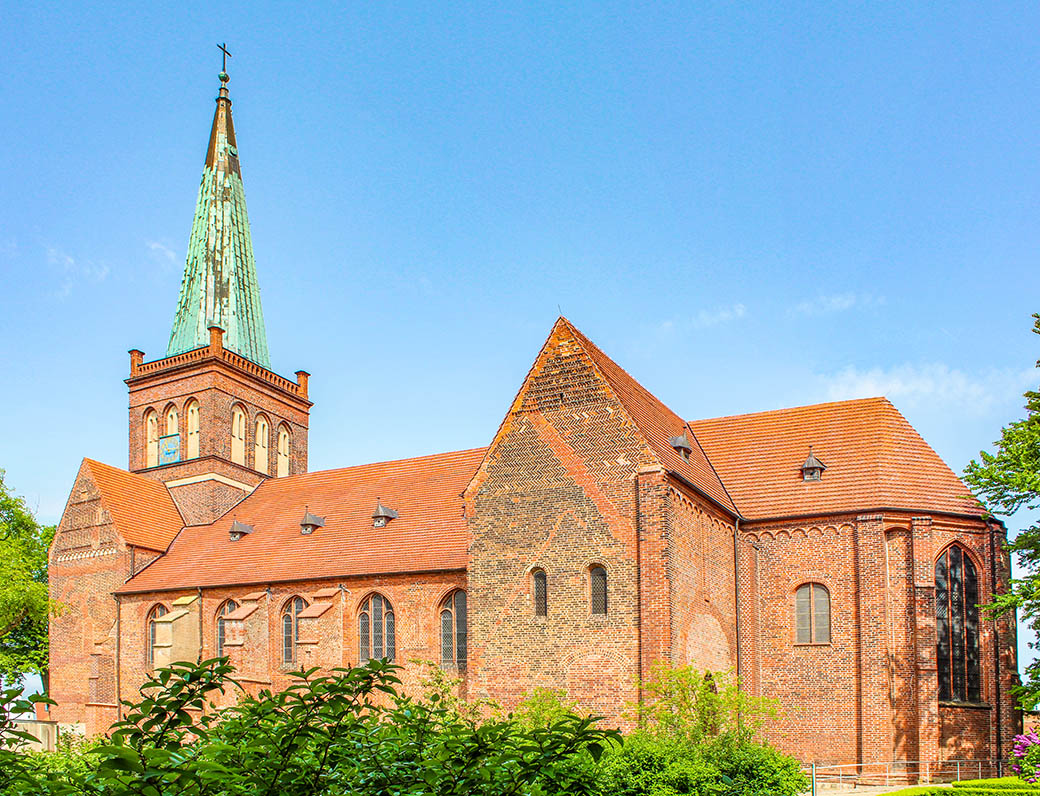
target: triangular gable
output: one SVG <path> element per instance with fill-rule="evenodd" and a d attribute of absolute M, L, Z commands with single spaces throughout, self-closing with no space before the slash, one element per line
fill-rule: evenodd
<path fill-rule="evenodd" d="M 540 350 L 484 458 L 481 465 L 465 492 L 469 497 L 486 476 L 488 463 L 498 442 L 508 434 L 514 419 L 526 407 L 536 406 L 551 400 L 551 396 L 535 396 L 531 394 L 531 386 L 548 359 L 563 347 L 569 346 L 580 352 L 612 401 L 618 404 L 645 446 L 645 460 L 636 464 L 658 464 L 675 473 L 724 509 L 735 514 L 736 510 L 718 476 L 683 419 L 670 410 L 590 341 L 565 318 L 560 317 Z M 669 439 L 682 434 L 686 430 L 695 443 L 689 461 L 684 460 L 671 446 Z M 587 390 L 589 385 L 576 385 Z"/>
<path fill-rule="evenodd" d="M 110 515 L 117 531 L 128 544 L 160 552 L 165 551 L 174 538 L 184 526 L 184 522 L 164 484 L 155 480 L 86 458 L 83 462 L 81 469 L 86 469 L 98 489 L 102 506 Z"/>

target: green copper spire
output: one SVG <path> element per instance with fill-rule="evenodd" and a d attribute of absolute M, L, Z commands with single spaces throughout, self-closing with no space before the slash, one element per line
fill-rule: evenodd
<path fill-rule="evenodd" d="M 223 346 L 264 367 L 271 369 L 245 199 L 227 86 L 228 76 L 223 70 L 219 76 L 221 83 L 189 244 L 185 270 L 172 331 L 167 351 L 168 356 L 209 345 L 208 327 L 216 325 L 225 330 Z"/>

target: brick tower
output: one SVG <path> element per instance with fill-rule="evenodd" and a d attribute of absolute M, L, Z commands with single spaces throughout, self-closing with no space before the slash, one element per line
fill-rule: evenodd
<path fill-rule="evenodd" d="M 130 350 L 129 403 L 129 470 L 164 482 L 188 524 L 211 522 L 253 489 L 262 479 L 307 472 L 308 373 L 298 370 L 294 382 L 271 371 L 270 362 L 227 83 L 229 75 L 221 71 L 219 92 L 189 244 L 185 271 L 166 357 L 146 363 L 142 351 Z"/>

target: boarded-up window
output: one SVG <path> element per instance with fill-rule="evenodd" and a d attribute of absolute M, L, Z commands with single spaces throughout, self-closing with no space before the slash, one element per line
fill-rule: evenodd
<path fill-rule="evenodd" d="M 830 622 L 830 599 L 828 590 L 822 584 L 809 583 L 801 585 L 796 591 L 795 601 L 796 644 L 827 644 L 831 641 Z"/>
<path fill-rule="evenodd" d="M 379 594 L 374 594 L 363 603 L 359 619 L 359 663 L 363 663 L 372 658 L 378 659 L 385 658 L 391 662 L 395 661 L 395 622 L 393 610 L 388 600 Z"/>
<path fill-rule="evenodd" d="M 533 582 L 534 612 L 537 617 L 543 617 L 547 616 L 547 577 L 545 572 L 539 569 L 534 571 L 533 576 Z"/>
<path fill-rule="evenodd" d="M 464 591 L 458 590 L 449 595 L 441 611 L 441 649 L 442 665 L 446 667 L 455 667 L 460 671 L 465 671 L 467 660 L 467 610 L 466 595 Z"/>
<path fill-rule="evenodd" d="M 607 588 L 607 571 L 601 566 L 594 566 L 589 570 L 590 586 L 590 608 L 592 614 L 606 615 L 608 611 Z"/>
<path fill-rule="evenodd" d="M 232 409 L 231 428 L 231 458 L 232 462 L 245 465 L 246 418 L 244 410 L 241 407 L 237 406 Z"/>
<path fill-rule="evenodd" d="M 291 438 L 290 433 L 287 427 L 283 425 L 279 428 L 277 446 L 277 458 L 276 473 L 278 477 L 284 477 L 290 475 L 290 458 Z"/>
<path fill-rule="evenodd" d="M 254 469 L 265 474 L 268 474 L 269 456 L 268 458 L 269 436 L 269 423 L 265 417 L 261 416 L 256 419 L 255 425 L 254 442 Z"/>
<path fill-rule="evenodd" d="M 154 410 L 149 410 L 145 416 L 146 454 L 146 467 L 153 467 L 158 465 L 159 442 L 158 415 Z"/>
<path fill-rule="evenodd" d="M 199 457 L 200 431 L 200 409 L 198 401 L 192 399 L 188 404 L 186 409 L 187 421 L 187 453 L 186 458 L 191 459 Z"/>
<path fill-rule="evenodd" d="M 976 569 L 970 558 L 959 545 L 952 545 L 936 561 L 935 573 L 936 593 L 937 668 L 940 701 L 981 702 L 981 672 L 979 646 L 979 587 Z"/>

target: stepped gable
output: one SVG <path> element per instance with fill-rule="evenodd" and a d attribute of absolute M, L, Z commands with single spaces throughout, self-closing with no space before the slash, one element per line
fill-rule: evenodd
<path fill-rule="evenodd" d="M 734 503 L 708 458 L 698 443 L 694 431 L 689 430 L 693 446 L 688 460 L 682 458 L 669 441 L 688 428 L 688 424 L 639 383 L 568 321 L 562 317 L 559 322 L 565 323 L 607 381 L 662 465 L 696 487 L 701 492 L 731 513 L 737 513 Z"/>
<path fill-rule="evenodd" d="M 185 524 L 169 492 L 163 483 L 87 458 L 83 462 L 98 488 L 103 507 L 108 511 L 117 530 L 128 544 L 156 551 L 164 552 Z"/>
<path fill-rule="evenodd" d="M 744 517 L 758 519 L 888 509 L 935 512 L 978 517 L 984 514 L 960 479 L 886 398 L 875 397 L 689 422 Z M 801 468 L 811 447 L 814 455 L 827 466 L 820 481 L 803 481 Z"/>
<path fill-rule="evenodd" d="M 257 584 L 363 575 L 466 569 L 469 537 L 460 495 L 482 459 L 486 449 L 475 449 L 264 480 L 253 493 L 212 524 L 186 528 L 167 553 L 123 586 L 119 593 L 246 584 Z M 373 527 L 373 510 L 379 500 L 399 515 L 382 527 Z M 301 519 L 307 510 L 324 518 L 324 525 L 307 534 L 301 533 Z M 232 542 L 229 533 L 233 520 L 252 527 L 251 532 Z"/>

